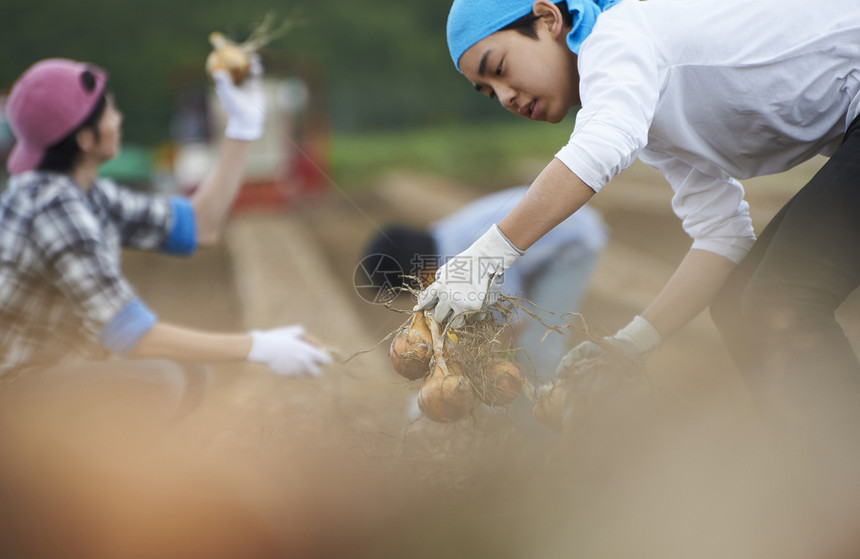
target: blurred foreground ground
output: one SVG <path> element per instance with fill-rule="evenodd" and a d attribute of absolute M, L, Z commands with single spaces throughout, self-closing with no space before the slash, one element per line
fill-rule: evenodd
<path fill-rule="evenodd" d="M 810 507 L 804 477 L 770 448 L 740 379 L 704 314 L 658 350 L 648 364 L 648 382 L 622 387 L 607 408 L 562 437 L 512 414 L 479 410 L 472 419 L 448 426 L 408 420 L 404 411 L 416 388 L 397 378 L 388 364 L 387 343 L 329 370 L 321 380 L 282 379 L 254 366 L 216 368 L 213 386 L 200 408 L 178 425 L 166 426 L 140 409 L 97 421 L 65 415 L 51 401 L 0 413 L 0 555 L 11 557 L 215 557 L 614 558 L 836 557 L 843 532 L 837 508 L 821 510 Z M 163 320 L 214 330 L 263 328 L 298 322 L 345 356 L 373 347 L 402 322 L 405 316 L 362 300 L 353 289 L 353 275 L 363 244 L 375 226 L 393 220 L 426 224 L 482 193 L 428 177 L 390 175 L 376 190 L 348 198 L 334 192 L 286 214 L 238 215 L 231 221 L 223 245 L 186 261 L 139 254 L 126 254 L 127 274 Z M 593 333 L 614 332 L 650 302 L 687 249 L 688 242 L 669 206 L 671 191 L 657 174 L 637 164 L 594 199 L 612 229 L 611 242 L 600 263 L 582 311 Z M 789 175 L 746 182 L 757 231 L 821 163 L 817 161 Z M 857 302 L 850 300 L 841 314 L 853 338 L 857 340 Z"/>

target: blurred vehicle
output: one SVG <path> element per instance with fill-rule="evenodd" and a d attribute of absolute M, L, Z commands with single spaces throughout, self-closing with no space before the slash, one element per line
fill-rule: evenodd
<path fill-rule="evenodd" d="M 233 211 L 281 211 L 324 191 L 328 183 L 329 165 L 329 130 L 322 77 L 317 64 L 275 53 L 264 57 L 265 74 L 263 87 L 268 115 L 264 135 L 255 145 L 249 156 L 245 181 L 234 203 Z M 177 70 L 175 77 L 176 105 L 170 127 L 171 142 L 156 151 L 155 162 L 156 172 L 161 189 L 186 194 L 194 190 L 215 158 L 227 119 L 217 102 L 211 83 L 202 81 L 205 77 L 200 67 Z"/>

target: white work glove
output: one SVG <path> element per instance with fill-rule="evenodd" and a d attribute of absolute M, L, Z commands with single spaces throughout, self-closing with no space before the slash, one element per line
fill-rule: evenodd
<path fill-rule="evenodd" d="M 296 376 L 306 374 L 316 377 L 321 375 L 320 366 L 331 363 L 332 359 L 326 352 L 304 338 L 305 328 L 299 324 L 265 331 L 255 330 L 250 333 L 252 340 L 251 349 L 247 357 L 248 361 L 265 364 L 275 373 L 284 376 Z"/>
<path fill-rule="evenodd" d="M 262 136 L 266 118 L 265 101 L 261 85 L 261 79 L 263 71 L 258 54 L 252 54 L 249 74 L 240 86 L 235 85 L 230 74 L 227 70 L 219 70 L 213 73 L 216 93 L 227 116 L 227 123 L 224 136 L 234 139 L 249 141 L 257 140 Z"/>
<path fill-rule="evenodd" d="M 440 324 L 450 320 L 450 326 L 456 328 L 463 325 L 468 314 L 478 313 L 479 318 L 491 303 L 497 301 L 502 274 L 524 253 L 512 244 L 495 224 L 466 250 L 446 262 L 435 274 L 436 281 L 418 295 L 415 310 L 429 309 L 434 307 L 433 318 Z"/>
<path fill-rule="evenodd" d="M 606 342 L 617 348 L 622 354 L 638 364 L 642 365 L 650 352 L 662 343 L 662 339 L 657 329 L 645 319 L 637 315 L 628 325 L 618 331 L 615 335 L 603 338 Z M 557 368 L 556 372 L 557 378 L 564 378 L 570 376 L 576 369 L 577 364 L 581 361 L 606 355 L 607 350 L 592 341 L 585 341 L 570 350 L 562 359 Z"/>

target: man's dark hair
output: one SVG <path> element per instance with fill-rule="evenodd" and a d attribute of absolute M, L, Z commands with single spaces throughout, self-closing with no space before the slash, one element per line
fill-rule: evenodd
<path fill-rule="evenodd" d="M 48 171 L 60 173 L 69 173 L 80 158 L 81 152 L 76 137 L 79 131 L 88 128 L 93 130 L 97 139 L 99 140 L 98 123 L 105 110 L 107 103 L 106 96 L 102 94 L 91 112 L 83 122 L 69 134 L 47 149 L 37 168 L 41 171 Z"/>
<path fill-rule="evenodd" d="M 533 11 L 514 21 L 500 30 L 515 30 L 528 37 L 533 39 L 537 39 L 537 32 L 535 26 L 535 22 L 539 20 L 541 16 L 536 15 Z M 573 18 L 568 8 L 566 0 L 555 4 L 562 13 L 564 24 L 567 26 L 572 26 Z"/>
<path fill-rule="evenodd" d="M 409 280 L 403 276 L 420 276 L 427 266 L 438 265 L 438 250 L 431 234 L 423 229 L 393 224 L 384 227 L 371 238 L 364 250 L 362 262 L 372 284 L 377 287 L 388 289 L 408 285 L 414 288 L 418 287 L 417 282 Z"/>

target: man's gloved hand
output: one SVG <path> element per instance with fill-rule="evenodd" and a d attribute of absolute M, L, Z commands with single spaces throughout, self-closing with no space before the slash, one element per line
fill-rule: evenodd
<path fill-rule="evenodd" d="M 225 137 L 240 140 L 251 141 L 259 139 L 262 135 L 266 118 L 265 101 L 261 85 L 261 79 L 263 71 L 259 56 L 255 54 L 251 56 L 251 66 L 247 77 L 240 86 L 236 86 L 227 70 L 219 70 L 213 73 L 216 93 L 227 116 L 227 123 L 225 131 Z"/>
<path fill-rule="evenodd" d="M 467 314 L 481 313 L 498 298 L 502 274 L 523 252 L 515 247 L 494 224 L 491 228 L 466 250 L 446 262 L 435 274 L 436 281 L 419 294 L 415 310 L 429 309 L 434 307 L 433 318 L 438 322 L 450 321 L 450 326 L 456 328 L 464 325 Z"/>
<path fill-rule="evenodd" d="M 332 359 L 326 352 L 304 338 L 305 328 L 299 324 L 265 331 L 257 330 L 251 331 L 252 345 L 247 360 L 253 362 L 266 364 L 274 373 L 285 376 L 295 376 L 305 374 L 317 377 L 321 375 L 320 366 L 331 363 Z"/>
<path fill-rule="evenodd" d="M 617 348 L 622 354 L 636 362 L 643 363 L 650 352 L 662 343 L 662 339 L 658 331 L 646 320 L 640 316 L 636 316 L 628 325 L 618 331 L 615 335 L 604 338 L 606 342 Z M 599 357 L 607 353 L 606 349 L 591 341 L 586 341 L 571 349 L 562 359 L 556 371 L 556 377 L 561 378 L 569 377 L 575 370 L 578 363 L 583 360 Z"/>

